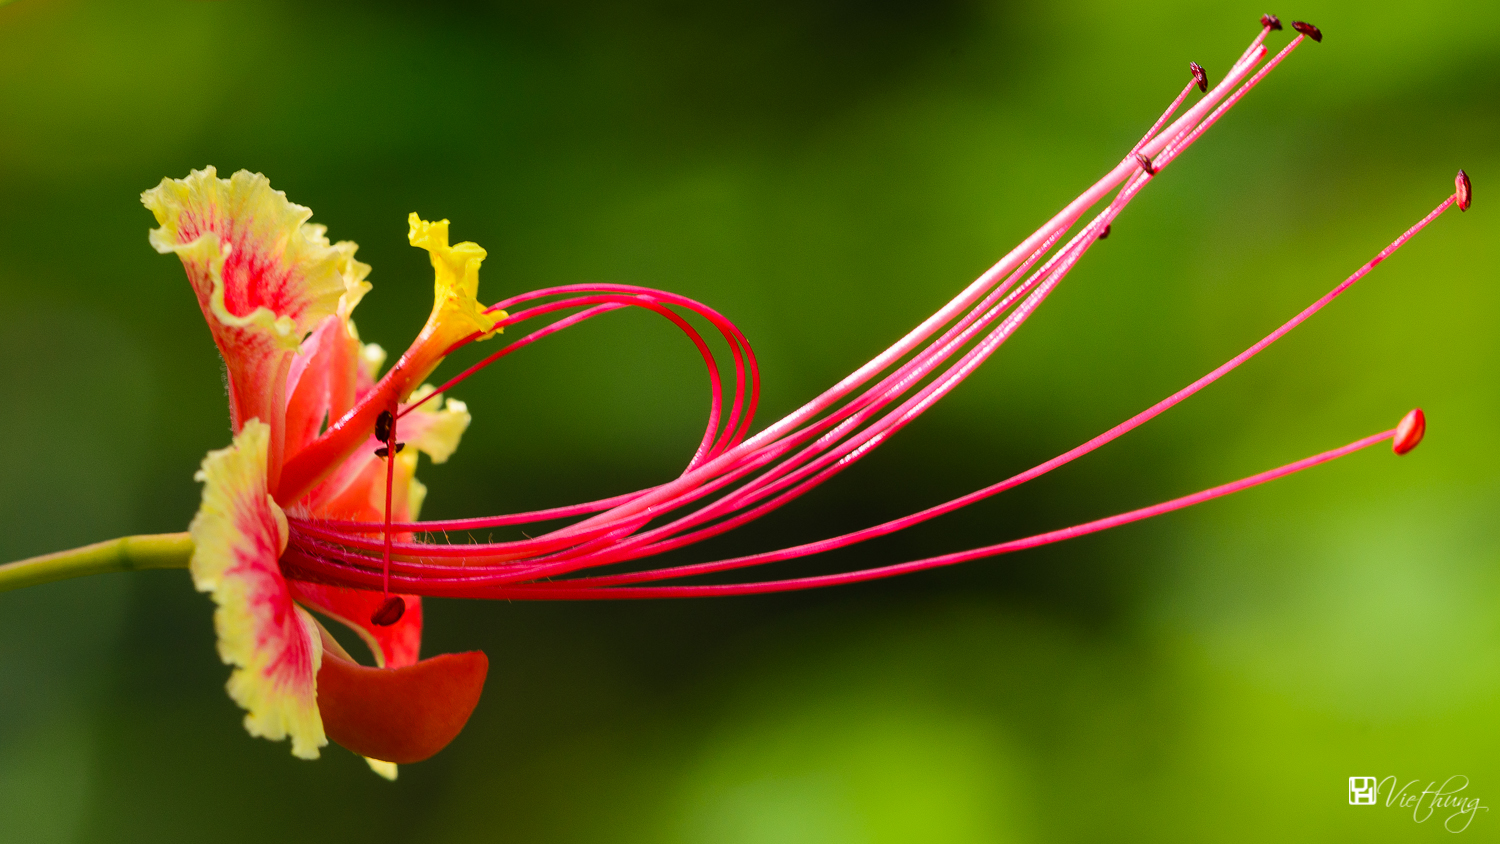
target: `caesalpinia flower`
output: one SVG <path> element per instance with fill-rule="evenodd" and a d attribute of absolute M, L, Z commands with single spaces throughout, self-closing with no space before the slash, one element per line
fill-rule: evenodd
<path fill-rule="evenodd" d="M 0 589 L 100 571 L 188 564 L 196 587 L 213 595 L 220 653 L 234 668 L 228 687 L 252 735 L 290 739 L 293 754 L 313 758 L 329 738 L 371 759 L 376 771 L 394 777 L 394 764 L 425 759 L 457 735 L 478 699 L 487 663 L 479 652 L 419 660 L 422 596 L 547 600 L 679 597 L 787 591 L 881 578 L 1048 544 L 1191 506 L 1390 440 L 1398 455 L 1413 449 L 1426 429 L 1421 410 L 1410 411 L 1397 427 L 1274 469 L 1150 507 L 995 545 L 872 569 L 788 579 L 705 584 L 674 581 L 817 554 L 898 531 L 1015 487 L 1111 442 L 1214 382 L 1321 310 L 1453 205 L 1470 207 L 1470 181 L 1460 170 L 1455 192 L 1342 283 L 1253 346 L 1188 386 L 1088 442 L 1011 478 L 909 516 L 809 544 L 725 560 L 588 575 L 587 570 L 636 562 L 725 532 L 783 506 L 863 457 L 957 386 L 1031 317 L 1134 197 L 1307 39 L 1322 40 L 1318 28 L 1298 22 L 1291 42 L 1272 56 L 1264 41 L 1281 23 L 1266 15 L 1259 34 L 1215 87 L 1195 62 L 1191 79 L 1137 145 L 1109 172 L 933 315 L 849 377 L 751 437 L 759 384 L 757 363 L 744 335 L 717 311 L 673 293 L 626 285 L 572 285 L 522 293 L 486 308 L 478 300 L 478 272 L 486 253 L 474 243 L 449 244 L 448 223 L 410 217 L 410 241 L 430 253 L 435 275 L 434 309 L 415 341 L 383 375 L 378 347 L 361 345 L 349 316 L 370 286 L 352 243 L 333 243 L 262 176 L 240 172 L 223 181 L 212 168 L 162 183 L 142 197 L 159 222 L 151 244 L 180 256 L 228 371 L 233 443 L 204 459 L 202 505 L 186 536 L 132 537 L 0 567 Z M 428 522 L 417 520 L 424 489 L 414 478 L 418 451 L 441 463 L 453 452 L 470 416 L 446 391 L 507 355 L 581 322 L 626 307 L 646 308 L 674 323 L 695 344 L 707 366 L 711 399 L 705 434 L 683 473 L 669 483 L 599 501 L 529 513 Z M 553 320 L 434 388 L 422 384 L 455 348 L 540 317 Z M 455 533 L 558 520 L 572 522 L 527 538 L 459 544 L 447 541 Z M 348 625 L 370 645 L 377 667 L 358 666 L 308 610 Z M 733 363 L 732 390 L 696 325 L 707 322 L 727 343 Z M 1063 240 L 1107 196 L 1104 208 Z M 1195 87 L 1202 96 L 1178 117 Z"/>
<path fill-rule="evenodd" d="M 141 197 L 161 225 L 150 236 L 158 251 L 179 255 L 227 369 L 233 444 L 207 456 L 197 477 L 204 484 L 202 505 L 188 530 L 194 547 L 189 567 L 196 588 L 213 594 L 220 655 L 233 666 L 229 695 L 245 709 L 247 731 L 270 739 L 290 738 L 293 755 L 315 759 L 329 736 L 368 756 L 378 771 L 394 776 L 394 762 L 415 761 L 442 747 L 387 746 L 383 739 L 403 736 L 419 714 L 454 721 L 450 708 L 417 713 L 389 705 L 389 685 L 397 678 L 443 671 L 469 683 L 453 734 L 476 703 L 486 664 L 482 654 L 457 655 L 420 667 L 421 599 L 285 579 L 277 563 L 289 540 L 288 517 L 348 520 L 417 519 L 425 489 L 414 477 L 418 451 L 441 463 L 450 457 L 470 419 L 464 404 L 450 398 L 442 409 L 424 402 L 399 425 L 403 440 L 394 455 L 370 433 L 360 449 L 322 470 L 318 484 L 280 503 L 272 495 L 287 455 L 298 455 L 319 438 L 325 419 L 339 419 L 372 393 L 383 352 L 360 343 L 350 314 L 371 286 L 352 242 L 329 243 L 323 227 L 306 223 L 312 213 L 271 188 L 265 177 L 241 171 L 224 181 L 211 167 L 180 180 L 167 179 Z M 472 244 L 447 245 L 446 222 L 434 224 L 412 218 L 412 243 L 430 250 L 437 273 L 438 303 L 403 372 L 410 380 L 393 388 L 392 396 L 424 399 L 432 388 L 411 388 L 442 359 L 438 351 L 496 320 L 479 312 L 473 299 L 483 252 Z M 361 673 L 307 609 L 348 625 L 365 639 L 383 673 Z M 354 688 L 356 700 L 329 694 L 328 683 Z M 361 723 L 381 716 L 403 729 Z M 369 706 L 357 698 L 361 684 L 369 686 Z"/>

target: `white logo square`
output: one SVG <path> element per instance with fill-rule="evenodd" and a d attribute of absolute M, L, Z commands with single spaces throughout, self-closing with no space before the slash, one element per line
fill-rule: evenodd
<path fill-rule="evenodd" d="M 1349 777 L 1349 805 L 1375 805 L 1377 796 L 1377 781 L 1375 777 Z"/>

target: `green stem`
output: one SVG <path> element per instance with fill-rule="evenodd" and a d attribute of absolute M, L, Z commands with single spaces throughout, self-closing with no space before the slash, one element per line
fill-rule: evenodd
<path fill-rule="evenodd" d="M 78 548 L 34 557 L 0 566 L 0 592 L 81 576 L 114 572 L 169 568 L 186 568 L 193 553 L 193 543 L 189 535 L 182 533 L 129 536 L 92 544 Z"/>

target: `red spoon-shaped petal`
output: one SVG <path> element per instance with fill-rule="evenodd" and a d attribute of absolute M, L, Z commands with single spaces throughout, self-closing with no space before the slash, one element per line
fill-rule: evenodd
<path fill-rule="evenodd" d="M 427 759 L 451 742 L 461 732 L 480 697 L 489 664 L 485 653 L 477 651 L 440 655 L 404 667 L 383 669 L 363 666 L 325 650 L 317 681 L 317 700 L 327 737 L 354 752 L 376 759 L 405 765 Z"/>

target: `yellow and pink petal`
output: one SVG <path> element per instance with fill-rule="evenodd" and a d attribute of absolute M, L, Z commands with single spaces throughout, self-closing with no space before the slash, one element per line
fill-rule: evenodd
<path fill-rule="evenodd" d="M 309 224 L 310 209 L 290 203 L 282 192 L 273 190 L 264 176 L 240 170 L 227 180 L 218 178 L 213 166 L 180 179 L 167 179 L 142 195 L 142 202 L 153 212 L 160 227 L 150 233 L 151 244 L 160 252 L 179 255 L 228 370 L 232 427 L 237 433 L 249 419 L 258 418 L 270 425 L 269 458 L 273 484 L 280 467 L 286 380 L 291 360 L 303 338 L 325 317 L 337 313 L 346 316 L 370 286 L 364 279 L 370 268 L 354 259 L 355 243 L 330 244 L 322 226 Z"/>
<path fill-rule="evenodd" d="M 195 549 L 189 568 L 196 588 L 213 596 L 219 653 L 224 662 L 235 667 L 227 685 L 231 698 L 247 711 L 244 723 L 249 734 L 275 740 L 290 737 L 292 754 L 302 758 L 316 758 L 327 741 L 318 706 L 316 680 L 324 656 L 317 624 L 294 600 L 277 562 L 288 540 L 286 517 L 268 493 L 266 463 L 270 440 L 270 427 L 256 418 L 246 422 L 230 447 L 208 453 L 196 478 L 204 483 L 202 503 L 189 528 Z"/>

